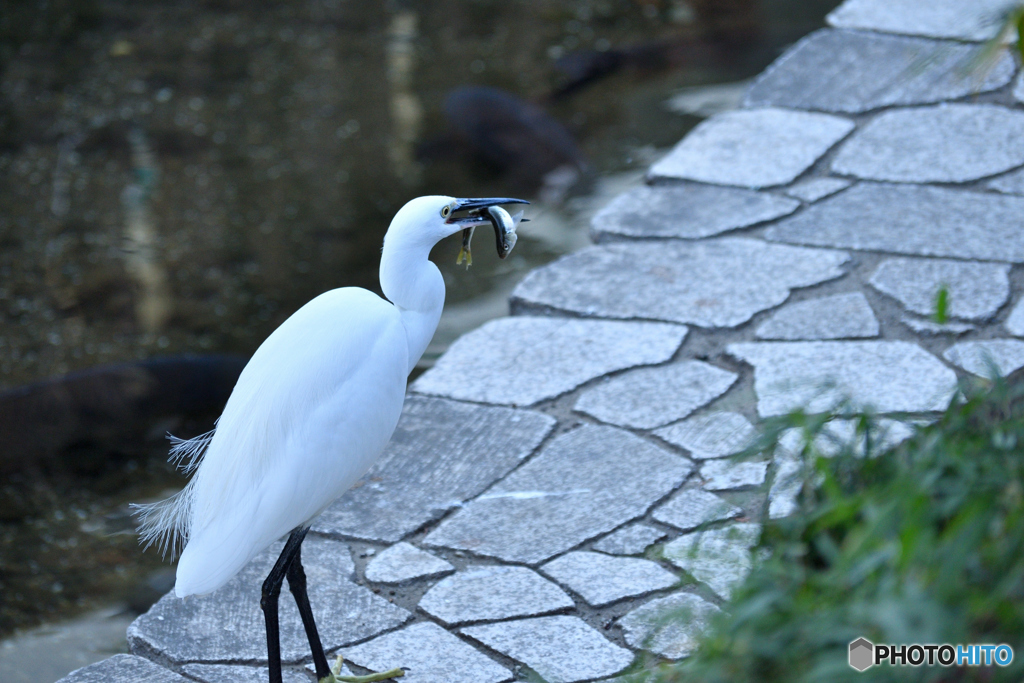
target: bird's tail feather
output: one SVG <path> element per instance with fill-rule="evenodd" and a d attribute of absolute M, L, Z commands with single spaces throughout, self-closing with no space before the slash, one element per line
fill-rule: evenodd
<path fill-rule="evenodd" d="M 139 521 L 137 529 L 145 550 L 155 544 L 164 558 L 169 555 L 172 560 L 179 555 L 188 539 L 191 521 L 191 510 L 193 506 L 195 477 L 183 490 L 164 500 L 147 504 L 132 504 L 132 508 Z M 212 430 L 188 440 L 168 435 L 171 445 L 169 460 L 186 474 L 195 473 L 216 431 Z"/>
<path fill-rule="evenodd" d="M 144 550 L 154 545 L 160 550 L 161 555 L 166 558 L 169 554 L 171 561 L 177 557 L 188 540 L 195 479 L 193 479 L 185 488 L 167 499 L 153 503 L 143 504 L 132 504 L 133 513 L 138 519 L 137 529 Z"/>
<path fill-rule="evenodd" d="M 212 440 L 216 430 L 215 429 L 187 440 L 168 434 L 167 436 L 171 444 L 170 454 L 168 460 L 185 473 L 190 474 L 197 469 L 207 448 Z"/>

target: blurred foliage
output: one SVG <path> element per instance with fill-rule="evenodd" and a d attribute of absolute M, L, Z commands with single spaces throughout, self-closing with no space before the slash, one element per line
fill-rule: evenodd
<path fill-rule="evenodd" d="M 917 428 L 913 437 L 885 453 L 875 444 L 878 422 L 868 414 L 857 415 L 857 436 L 832 457 L 825 457 L 813 443 L 836 415 L 811 416 L 796 413 L 772 423 L 756 448 L 772 452 L 787 429 L 800 428 L 805 435 L 803 486 L 796 514 L 766 523 L 761 544 L 768 553 L 709 630 L 695 656 L 637 678 L 659 683 L 773 681 L 1021 681 L 1024 665 L 1021 650 L 1024 619 L 1024 382 L 963 385 L 963 400 L 954 403 L 936 423 Z M 848 643 L 862 636 L 876 643 L 1006 643 L 1015 648 L 1016 659 L 1008 668 L 905 667 L 875 666 L 860 674 L 847 665 Z"/>
<path fill-rule="evenodd" d="M 1016 32 L 1014 45 L 1019 56 L 1024 60 L 1024 3 L 1016 3 L 1011 5 L 1007 12 L 1002 26 L 998 35 L 992 42 L 998 45 L 1002 43 Z"/>
<path fill-rule="evenodd" d="M 947 321 L 948 315 L 948 303 L 949 293 L 948 286 L 944 284 L 939 287 L 936 296 L 933 317 L 934 321 L 939 324 L 943 324 Z"/>
<path fill-rule="evenodd" d="M 1013 44 L 1013 49 L 1019 58 L 1024 62 L 1024 3 L 1019 0 L 1015 0 L 1007 3 L 999 23 L 999 29 L 994 37 L 987 41 L 978 55 L 971 67 L 976 76 L 985 74 L 993 67 L 1004 47 L 1009 44 Z"/>

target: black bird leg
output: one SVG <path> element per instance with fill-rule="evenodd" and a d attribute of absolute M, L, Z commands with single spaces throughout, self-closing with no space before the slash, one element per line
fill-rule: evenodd
<path fill-rule="evenodd" d="M 318 633 L 308 598 L 306 586 L 306 579 L 300 556 L 301 545 L 297 545 L 292 559 L 287 570 L 287 577 L 290 590 L 296 602 L 310 646 L 315 667 L 318 681 L 322 681 L 331 674 Z M 301 534 L 305 536 L 305 529 Z"/>
<path fill-rule="evenodd" d="M 269 676 L 270 683 L 282 683 L 282 677 L 278 612 L 278 600 L 282 584 L 293 560 L 298 554 L 308 528 L 296 528 L 290 535 L 277 561 L 262 586 L 261 607 L 265 615 Z"/>

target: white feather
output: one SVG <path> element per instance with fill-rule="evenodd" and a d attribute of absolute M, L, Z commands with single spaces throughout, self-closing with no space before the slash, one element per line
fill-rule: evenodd
<path fill-rule="evenodd" d="M 439 216 L 451 197 L 423 197 L 408 203 L 396 216 L 386 236 L 381 263 L 381 286 L 391 303 L 361 288 L 341 288 L 322 294 L 298 310 L 265 340 L 243 370 L 214 431 L 190 440 L 172 440 L 171 459 L 194 477 L 180 493 L 160 503 L 137 506 L 143 543 L 173 554 L 183 546 L 177 567 L 176 595 L 205 594 L 224 584 L 255 555 L 286 533 L 311 521 L 362 476 L 383 450 L 400 418 L 407 378 L 432 337 L 444 303 L 444 281 L 427 256 L 437 240 L 462 229 Z"/>

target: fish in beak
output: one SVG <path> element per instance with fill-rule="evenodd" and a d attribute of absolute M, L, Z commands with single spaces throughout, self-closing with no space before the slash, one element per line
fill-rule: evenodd
<path fill-rule="evenodd" d="M 520 203 L 529 204 L 525 200 L 509 198 L 487 198 L 485 199 L 458 199 L 451 216 L 446 222 L 462 226 L 462 245 L 457 260 L 457 264 L 466 263 L 467 268 L 472 264 L 471 241 L 476 227 L 491 224 L 495 232 L 496 245 L 499 258 L 505 259 L 517 242 L 516 228 L 524 219 L 522 210 L 513 216 L 499 206 L 502 204 Z M 454 215 L 462 210 L 468 212 L 459 218 Z"/>

